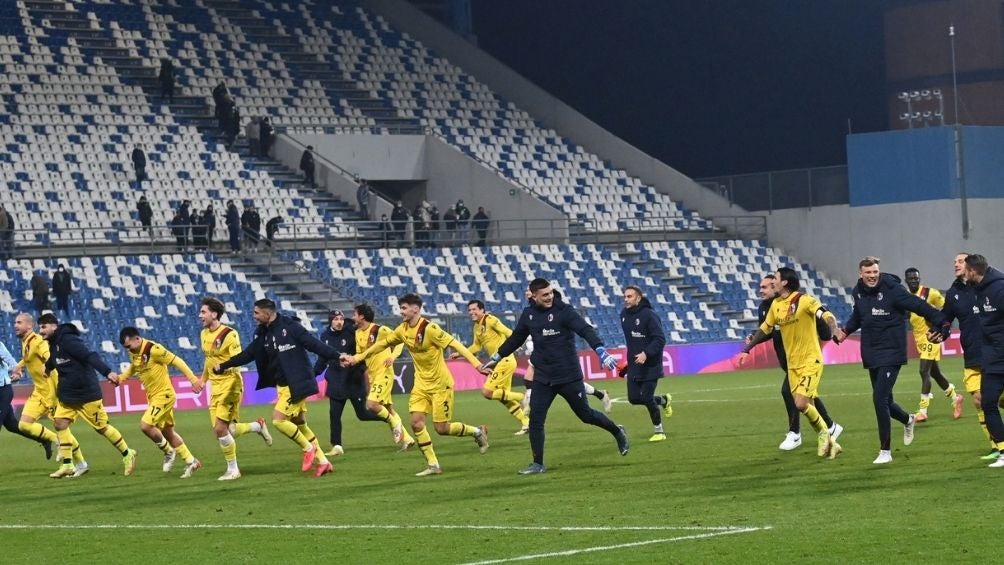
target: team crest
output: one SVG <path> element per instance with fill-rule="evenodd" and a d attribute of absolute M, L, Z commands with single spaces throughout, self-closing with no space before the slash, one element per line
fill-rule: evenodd
<path fill-rule="evenodd" d="M 553 321 L 553 314 L 548 314 L 547 320 L 550 322 Z"/>
<path fill-rule="evenodd" d="M 881 301 L 883 300 L 883 293 L 881 292 L 880 291 L 877 295 L 878 300 Z"/>
<path fill-rule="evenodd" d="M 344 347 L 346 344 L 346 340 L 344 339 L 341 340 L 341 345 Z"/>
<path fill-rule="evenodd" d="M 286 329 L 283 329 L 282 332 L 283 337 L 285 337 L 287 336 L 287 332 Z"/>
<path fill-rule="evenodd" d="M 640 326 L 640 319 L 638 318 L 635 319 L 635 324 L 636 326 Z"/>
<path fill-rule="evenodd" d="M 789 304 L 787 316 L 790 317 L 794 315 L 796 311 L 798 306 L 797 302 L 793 302 Z"/>

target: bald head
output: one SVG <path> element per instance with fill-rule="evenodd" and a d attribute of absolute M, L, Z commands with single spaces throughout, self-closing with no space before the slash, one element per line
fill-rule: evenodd
<path fill-rule="evenodd" d="M 34 330 L 34 318 L 31 314 L 24 312 L 19 312 L 15 318 L 14 326 L 15 334 L 18 338 L 23 338 Z"/>

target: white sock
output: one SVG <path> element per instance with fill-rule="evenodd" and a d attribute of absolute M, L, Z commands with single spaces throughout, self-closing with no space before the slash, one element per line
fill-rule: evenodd
<path fill-rule="evenodd" d="M 218 438 L 219 444 L 220 442 L 221 447 L 226 447 L 234 443 L 234 437 L 229 433 L 224 436 Z"/>
<path fill-rule="evenodd" d="M 655 433 L 664 433 L 664 429 L 662 424 L 658 424 L 660 425 L 655 426 Z"/>
<path fill-rule="evenodd" d="M 588 383 L 584 381 L 584 386 L 585 392 L 590 395 L 591 395 L 595 392 L 595 388 Z"/>
<path fill-rule="evenodd" d="M 262 427 L 260 423 L 256 421 L 248 423 L 252 432 L 257 433 L 261 433 L 262 429 Z"/>

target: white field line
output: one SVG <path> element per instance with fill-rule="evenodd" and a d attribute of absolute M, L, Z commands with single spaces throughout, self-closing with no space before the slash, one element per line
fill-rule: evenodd
<path fill-rule="evenodd" d="M 689 535 L 604 546 L 598 546 L 544 553 L 532 554 L 506 558 L 470 562 L 462 565 L 486 565 L 548 558 L 569 556 L 581 554 L 624 549 L 649 545 L 681 541 L 702 539 L 771 529 L 770 525 L 765 527 L 753 527 L 723 530 Z"/>
<path fill-rule="evenodd" d="M 739 402 L 772 401 L 777 401 L 780 397 L 780 392 L 778 395 L 769 397 L 733 398 L 690 399 L 678 399 L 675 395 L 672 402 L 673 405 L 688 403 L 716 403 Z M 872 396 L 872 392 L 868 391 L 861 392 L 820 394 L 825 399 L 836 397 L 845 397 Z M 622 398 L 616 397 L 611 399 L 615 403 L 621 403 L 628 404 L 627 398 Z"/>
<path fill-rule="evenodd" d="M 524 526 L 502 525 L 447 525 L 427 524 L 405 525 L 375 524 L 151 524 L 147 525 L 133 524 L 0 524 L 0 530 L 87 530 L 120 529 L 147 530 L 188 529 L 245 530 L 256 529 L 336 530 L 515 530 L 520 531 L 595 532 L 654 531 L 658 532 L 679 531 L 691 531 L 719 534 L 740 533 L 768 529 L 772 527 L 704 526 Z"/>

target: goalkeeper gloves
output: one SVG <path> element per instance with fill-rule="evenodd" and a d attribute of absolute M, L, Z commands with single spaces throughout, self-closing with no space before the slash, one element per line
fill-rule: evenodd
<path fill-rule="evenodd" d="M 614 371 L 617 367 L 616 359 L 606 351 L 605 347 L 600 346 L 595 349 L 595 351 L 603 368 L 609 371 Z"/>
<path fill-rule="evenodd" d="M 501 359 L 500 355 L 496 352 L 488 361 L 480 366 L 479 371 L 489 371 L 496 366 Z"/>

